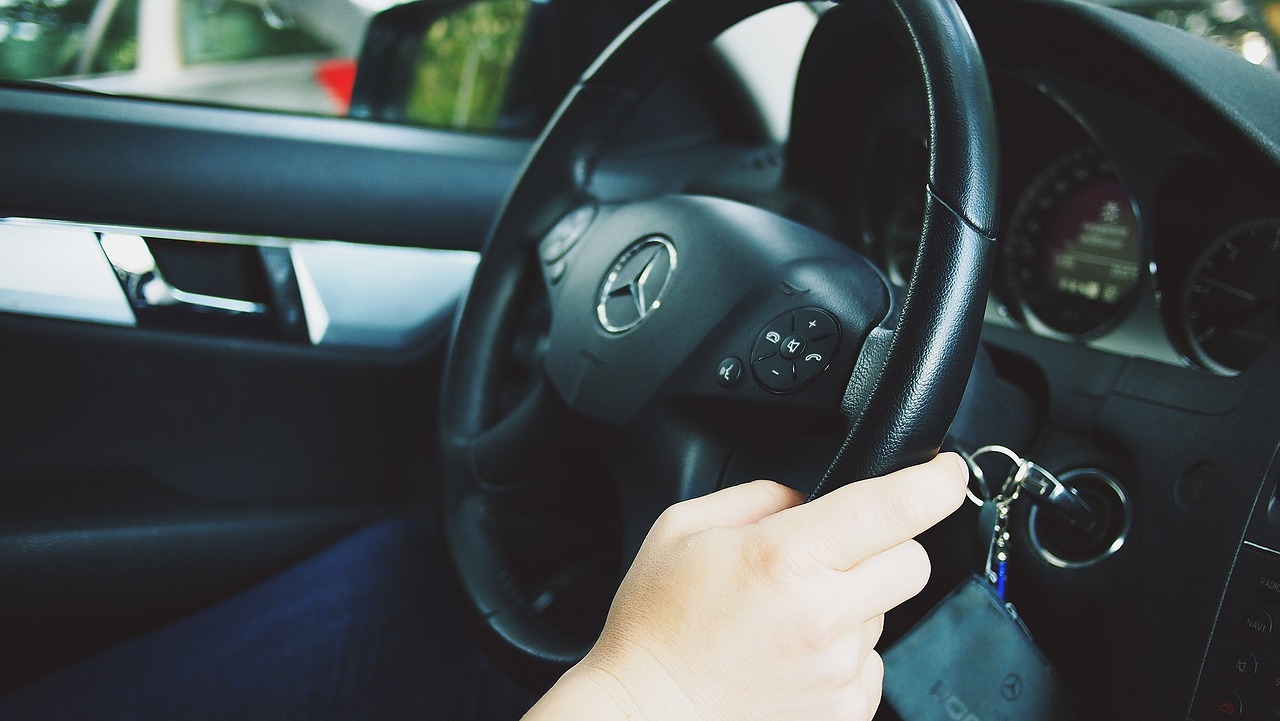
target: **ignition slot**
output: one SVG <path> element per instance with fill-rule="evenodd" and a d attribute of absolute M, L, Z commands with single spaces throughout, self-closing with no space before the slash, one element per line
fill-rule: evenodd
<path fill-rule="evenodd" d="M 1132 510 L 1127 493 L 1114 477 L 1103 471 L 1091 467 L 1064 472 L 1059 478 L 1062 484 L 1076 493 L 1092 512 L 1095 522 L 1087 525 L 1072 523 L 1068 516 L 1054 512 L 1051 508 L 1037 505 L 1032 507 L 1028 516 L 1029 543 L 1038 555 L 1052 565 L 1063 568 L 1088 566 L 1112 555 L 1125 544 L 1132 522 Z"/>

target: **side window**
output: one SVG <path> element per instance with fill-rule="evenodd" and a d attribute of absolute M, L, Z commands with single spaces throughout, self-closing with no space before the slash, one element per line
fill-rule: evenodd
<path fill-rule="evenodd" d="M 313 32 L 309 32 L 296 17 L 283 14 L 268 4 L 248 4 L 231 0 L 181 0 L 182 58 L 185 65 L 190 66 L 212 63 L 221 63 L 304 54 L 330 55 L 336 49 Z"/>
<path fill-rule="evenodd" d="M 354 76 L 354 57 L 367 22 L 378 4 L 369 0 L 334 0 L 328 3 L 297 0 L 0 0 L 0 80 L 49 82 L 101 92 L 327 115 L 345 115 Z M 382 0 L 384 6 L 396 0 Z"/>
<path fill-rule="evenodd" d="M 136 70 L 138 63 L 138 22 L 139 0 L 117 0 L 108 13 L 107 3 L 100 3 L 86 31 L 86 39 L 74 71 L 78 75 L 101 73 L 116 73 Z"/>
<path fill-rule="evenodd" d="M 419 5 L 437 19 L 413 38 L 417 63 L 400 71 L 411 81 L 399 97 L 398 121 L 455 129 L 512 132 L 509 92 L 522 83 L 511 83 L 511 73 L 521 49 L 532 0 L 487 0 L 448 2 L 454 9 L 440 13 L 441 0 L 413 3 L 397 0 L 0 0 L 0 81 L 42 81 L 101 92 L 271 110 L 340 116 L 348 114 L 356 73 L 356 62 L 368 24 L 380 12 L 400 5 Z"/>
<path fill-rule="evenodd" d="M 137 0 L 0 0 L 0 79 L 21 80 L 44 79 L 93 73 L 110 73 L 133 70 L 137 64 Z"/>
<path fill-rule="evenodd" d="M 513 68 L 520 48 L 530 4 L 529 0 L 479 0 L 439 19 L 428 27 L 422 42 L 416 72 L 407 97 L 405 115 L 409 122 L 465 130 L 491 131 L 497 129 Z"/>

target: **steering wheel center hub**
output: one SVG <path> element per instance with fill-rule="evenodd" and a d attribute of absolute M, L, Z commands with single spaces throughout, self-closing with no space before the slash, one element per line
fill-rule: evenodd
<path fill-rule="evenodd" d="M 663 295 L 677 268 L 678 257 L 675 246 L 666 238 L 655 235 L 639 241 L 628 248 L 617 258 L 603 282 L 598 295 L 597 316 L 602 328 L 611 333 L 623 333 L 637 326 L 660 308 Z"/>

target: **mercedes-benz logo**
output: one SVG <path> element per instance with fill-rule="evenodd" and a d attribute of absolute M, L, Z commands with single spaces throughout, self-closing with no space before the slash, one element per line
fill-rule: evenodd
<path fill-rule="evenodd" d="M 612 333 L 622 333 L 636 326 L 660 307 L 662 297 L 677 266 L 677 253 L 671 242 L 664 237 L 650 236 L 637 242 L 618 256 L 602 284 L 598 295 L 597 316 L 603 328 Z"/>
<path fill-rule="evenodd" d="M 1004 679 L 1001 685 L 1001 695 L 1006 701 L 1013 702 L 1020 698 L 1022 691 L 1022 678 L 1017 673 L 1010 673 Z"/>

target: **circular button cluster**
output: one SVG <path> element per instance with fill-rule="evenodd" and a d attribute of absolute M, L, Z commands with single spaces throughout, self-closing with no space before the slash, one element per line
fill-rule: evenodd
<path fill-rule="evenodd" d="M 547 234 L 541 243 L 540 256 L 546 268 L 546 279 L 552 285 L 559 283 L 567 269 L 567 262 L 565 257 L 582 236 L 595 218 L 597 212 L 595 205 L 587 205 L 578 208 L 565 215 Z"/>
<path fill-rule="evenodd" d="M 839 334 L 838 324 L 832 314 L 820 308 L 805 308 L 780 315 L 771 321 L 759 334 L 752 348 L 750 365 L 757 382 L 767 390 L 777 393 L 790 393 L 803 388 L 829 366 L 838 346 Z"/>

